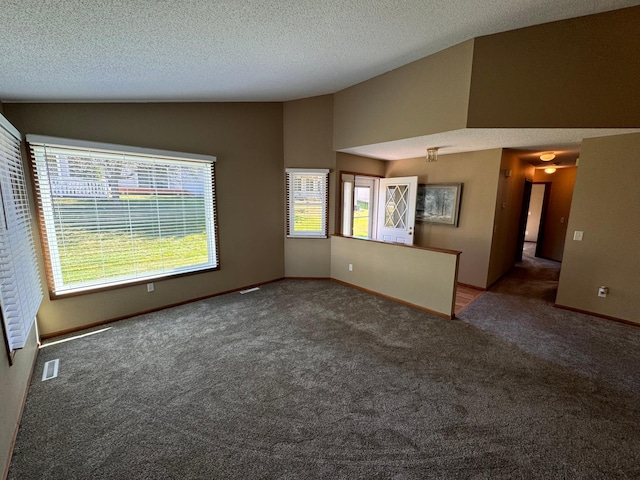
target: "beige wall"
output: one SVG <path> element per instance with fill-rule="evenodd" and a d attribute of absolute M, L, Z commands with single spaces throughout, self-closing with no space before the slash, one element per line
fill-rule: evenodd
<path fill-rule="evenodd" d="M 336 155 L 336 172 L 348 172 L 358 174 L 383 177 L 387 167 L 387 161 L 369 158 L 345 153 L 337 152 Z"/>
<path fill-rule="evenodd" d="M 640 252 L 638 239 L 640 235 L 640 190 L 638 186 L 640 175 L 640 133 L 602 138 L 587 139 L 583 141 L 572 204 L 556 302 L 560 305 L 640 323 Z M 597 291 L 601 285 L 610 287 L 609 297 L 598 298 Z M 576 229 L 584 232 L 583 241 L 573 241 L 573 233 Z"/>
<path fill-rule="evenodd" d="M 640 6 L 620 10 L 544 24 L 472 39 L 335 93 L 333 149 L 337 150 L 464 128 L 519 127 L 625 127 L 640 126 L 640 96 L 636 95 L 635 79 L 640 76 L 640 37 L 635 33 L 640 20 Z"/>
<path fill-rule="evenodd" d="M 388 162 L 386 177 L 397 177 L 417 175 L 419 183 L 464 183 L 458 228 L 416 222 L 415 241 L 417 246 L 451 249 L 461 251 L 458 280 L 462 283 L 483 288 L 487 286 L 492 237 L 502 149 L 489 150 L 440 156 L 437 162 L 427 163 L 423 157 Z"/>
<path fill-rule="evenodd" d="M 543 170 L 537 169 L 535 173 L 534 182 L 550 182 L 549 198 L 544 225 L 544 234 L 541 247 L 540 256 L 557 261 L 562 261 L 568 222 L 577 170 L 575 167 L 557 169 L 555 173 L 551 174 L 546 174 Z"/>
<path fill-rule="evenodd" d="M 278 103 L 248 104 L 179 103 L 149 104 L 20 104 L 4 103 L 5 116 L 22 132 L 170 150 L 216 155 L 216 188 L 219 230 L 220 270 L 155 282 L 155 292 L 147 294 L 145 284 L 52 301 L 46 297 L 39 312 L 41 332 L 46 335 L 201 297 L 283 277 L 284 185 L 282 163 L 283 152 L 282 105 Z"/>
<path fill-rule="evenodd" d="M 329 168 L 331 172 L 330 176 L 329 215 L 329 233 L 334 233 L 335 213 L 332 203 L 335 196 L 336 181 L 335 166 L 335 154 L 332 149 L 333 99 L 330 95 L 298 100 L 284 103 L 284 168 Z M 284 263 L 285 277 L 315 277 L 328 278 L 330 274 L 330 239 L 306 239 L 284 238 L 285 249 Z M 284 170 L 282 169 L 282 177 L 279 181 L 284 185 Z M 282 214 L 286 216 L 284 209 Z"/>
<path fill-rule="evenodd" d="M 333 144 L 335 150 L 459 129 L 466 126 L 474 40 L 470 40 L 336 93 L 334 107 L 334 133 Z"/>
<path fill-rule="evenodd" d="M 457 257 L 456 253 L 445 253 L 374 241 L 335 236 L 331 240 L 331 278 L 395 298 L 446 316 L 452 316 L 455 297 Z M 350 263 L 353 267 L 351 272 L 348 267 Z"/>
<path fill-rule="evenodd" d="M 9 465 L 12 443 L 19 423 L 22 406 L 30 381 L 30 375 L 37 356 L 37 348 L 36 329 L 32 328 L 25 347 L 14 354 L 13 365 L 9 365 L 9 358 L 4 345 L 0 346 L 0 395 L 0 478 L 4 478 L 4 474 Z M 3 106 L 0 101 L 0 114 L 3 113 Z M 0 339 L 4 344 L 4 339 L 0 333 Z"/>
<path fill-rule="evenodd" d="M 23 402 L 30 380 L 30 376 L 37 354 L 36 329 L 33 328 L 28 338 L 26 346 L 15 354 L 14 363 L 11 367 L 6 356 L 4 346 L 0 347 L 2 351 L 0 362 L 0 478 L 4 478 L 2 475 L 5 468 L 9 463 L 12 443 L 20 417 Z"/>
<path fill-rule="evenodd" d="M 525 179 L 533 179 L 534 170 L 532 166 L 520 160 L 516 151 L 505 149 L 503 151 L 498 176 L 496 199 L 490 262 L 487 281 L 487 286 L 491 285 L 512 268 L 515 263 Z M 510 176 L 506 177 L 505 170 L 509 170 Z"/>
<path fill-rule="evenodd" d="M 527 28 L 476 38 L 473 55 L 473 66 L 468 115 L 468 127 L 640 127 L 640 97 L 637 93 L 637 80 L 640 76 L 640 36 L 637 32 L 640 24 L 640 6 L 605 13 L 538 25 Z"/>

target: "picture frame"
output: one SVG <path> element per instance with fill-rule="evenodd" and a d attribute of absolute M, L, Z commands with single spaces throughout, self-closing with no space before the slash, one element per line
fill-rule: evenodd
<path fill-rule="evenodd" d="M 462 191 L 463 183 L 438 183 L 436 184 L 420 184 L 418 187 L 416 209 L 416 220 L 423 223 L 437 224 L 458 227 Z"/>

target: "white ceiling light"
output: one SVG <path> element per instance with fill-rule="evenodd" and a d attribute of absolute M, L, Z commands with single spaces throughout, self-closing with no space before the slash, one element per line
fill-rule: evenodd
<path fill-rule="evenodd" d="M 547 153 L 540 155 L 539 159 L 540 158 L 543 161 L 549 161 L 553 160 L 556 156 L 555 154 L 551 153 Z"/>
<path fill-rule="evenodd" d="M 550 168 L 545 168 L 544 171 L 545 173 L 550 174 L 555 173 L 557 169 L 552 167 Z"/>

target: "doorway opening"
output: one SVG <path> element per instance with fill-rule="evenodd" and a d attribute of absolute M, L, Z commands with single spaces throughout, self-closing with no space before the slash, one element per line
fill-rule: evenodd
<path fill-rule="evenodd" d="M 561 258 L 549 258 L 543 254 L 545 243 L 546 233 L 548 229 L 547 218 L 551 196 L 552 182 L 534 182 L 527 179 L 525 182 L 520 220 L 520 227 L 518 241 L 518 246 L 516 252 L 516 261 L 521 262 L 524 256 L 546 258 L 556 261 L 561 261 Z M 565 223 L 565 217 L 561 217 L 561 222 Z"/>
<path fill-rule="evenodd" d="M 531 187 L 527 217 L 524 233 L 524 238 L 525 242 L 522 253 L 537 257 L 543 257 L 543 248 L 545 239 L 546 225 L 550 199 L 552 184 L 551 182 L 534 182 Z"/>
<path fill-rule="evenodd" d="M 341 192 L 342 196 L 341 207 L 341 231 L 343 235 L 363 239 L 368 239 L 412 245 L 417 193 L 417 176 L 407 177 L 382 178 L 343 172 L 341 176 Z"/>

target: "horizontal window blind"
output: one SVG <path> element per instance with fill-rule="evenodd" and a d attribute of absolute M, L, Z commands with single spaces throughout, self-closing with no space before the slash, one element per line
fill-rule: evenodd
<path fill-rule="evenodd" d="M 218 264 L 215 198 L 215 158 L 170 152 L 146 151 L 132 147 L 100 144 L 28 135 L 34 168 L 39 205 L 41 233 L 46 245 L 47 276 L 51 295 L 56 296 L 216 268 Z"/>
<path fill-rule="evenodd" d="M 29 201 L 20 148 L 20 134 L 0 115 L 0 201 L 1 205 L 0 220 L 0 299 L 5 335 L 10 352 L 24 347 L 33 324 L 42 299 L 42 293 L 32 233 Z"/>
<path fill-rule="evenodd" d="M 328 230 L 328 219 L 329 169 L 297 169 L 291 168 L 286 170 L 287 182 L 287 233 L 288 237 L 311 238 L 326 238 Z"/>

